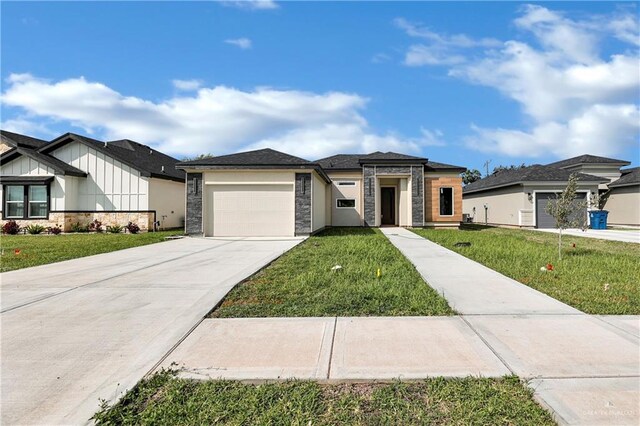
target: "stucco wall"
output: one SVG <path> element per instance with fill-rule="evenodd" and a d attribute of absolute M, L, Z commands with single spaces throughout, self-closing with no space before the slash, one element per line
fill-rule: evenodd
<path fill-rule="evenodd" d="M 185 184 L 181 182 L 170 181 L 163 179 L 151 178 L 149 181 L 149 210 L 155 210 L 157 219 L 160 223 L 160 228 L 176 228 L 184 225 L 185 209 Z"/>
<path fill-rule="evenodd" d="M 460 223 L 462 220 L 463 207 L 462 188 L 462 180 L 457 174 L 453 175 L 449 174 L 425 174 L 424 184 L 425 198 L 424 202 L 425 220 L 426 224 L 447 223 Z M 453 197 L 454 201 L 453 210 L 453 215 L 445 216 L 440 216 L 440 188 L 447 187 L 453 188 Z"/>
<path fill-rule="evenodd" d="M 329 186 L 329 196 L 326 200 L 327 210 L 329 212 L 330 226 L 363 226 L 363 211 L 364 203 L 363 194 L 362 173 L 354 172 L 333 172 L 328 174 L 332 182 Z M 338 209 L 336 206 L 336 200 L 340 198 L 355 199 L 356 204 L 354 209 Z M 346 182 L 355 182 L 355 186 L 341 186 L 337 184 L 340 182 Z"/>
<path fill-rule="evenodd" d="M 609 211 L 608 220 L 608 225 L 625 225 L 640 226 L 640 185 L 633 185 L 624 187 L 612 188 L 609 198 L 604 208 Z"/>
<path fill-rule="evenodd" d="M 470 215 L 474 223 L 485 224 L 483 223 L 518 226 L 519 224 L 519 210 L 532 208 L 530 203 L 524 204 L 527 199 L 522 187 L 518 185 L 513 187 L 501 188 L 477 194 L 465 194 L 462 201 L 462 212 Z M 485 203 L 488 206 L 486 219 L 485 217 Z"/>
<path fill-rule="evenodd" d="M 326 182 L 320 178 L 314 173 L 312 176 L 312 231 L 316 231 L 325 227 L 326 223 L 325 213 L 326 201 L 326 192 L 325 188 Z"/>
<path fill-rule="evenodd" d="M 64 207 L 68 210 L 149 210 L 148 195 L 149 191 L 147 178 L 141 176 L 138 171 L 118 161 L 79 142 L 72 142 L 52 152 L 53 156 L 87 173 L 88 177 L 79 179 L 77 206 L 68 205 Z"/>

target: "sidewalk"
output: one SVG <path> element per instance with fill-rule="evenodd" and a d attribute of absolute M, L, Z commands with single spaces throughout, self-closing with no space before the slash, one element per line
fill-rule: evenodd
<path fill-rule="evenodd" d="M 452 377 L 476 376 L 495 377 L 514 374 L 527 381 L 538 401 L 550 409 L 560 424 L 640 424 L 640 316 L 590 316 L 481 265 L 403 229 L 381 228 L 385 234 L 415 266 L 428 283 L 442 293 L 460 316 L 443 317 L 258 318 L 206 319 L 166 358 L 161 366 L 177 368 L 184 377 L 254 381 L 300 379 L 334 382 L 402 379 L 411 380 L 437 376 Z"/>
<path fill-rule="evenodd" d="M 483 314 L 555 314 L 570 315 L 581 314 L 581 312 L 538 291 L 520 283 L 476 262 L 447 249 L 403 228 L 380 228 L 381 232 L 389 239 L 416 268 L 427 283 L 445 297 L 452 308 L 457 312 L 464 315 Z"/>

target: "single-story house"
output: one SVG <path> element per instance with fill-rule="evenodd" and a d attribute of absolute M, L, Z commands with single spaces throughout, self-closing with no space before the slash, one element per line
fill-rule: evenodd
<path fill-rule="evenodd" d="M 87 224 L 96 219 L 107 225 L 125 225 L 129 222 L 135 223 L 143 230 L 153 229 L 154 224 L 160 228 L 183 227 L 185 205 L 184 196 L 184 172 L 176 169 L 178 160 L 139 143 L 129 140 L 105 142 L 72 133 L 65 134 L 51 141 L 46 141 L 6 131 L 0 131 L 0 174 L 2 203 L 1 212 L 3 220 L 14 220 L 22 226 L 36 223 L 47 226 L 58 225 L 68 232 L 74 223 Z"/>
<path fill-rule="evenodd" d="M 608 220 L 608 224 L 615 226 L 640 226 L 640 167 L 621 169 L 621 177 L 608 184 L 609 195 L 604 208 L 609 211 Z"/>
<path fill-rule="evenodd" d="M 623 224 L 626 220 L 628 225 L 640 225 L 637 216 L 637 205 L 631 205 L 629 196 L 623 196 L 628 192 L 636 193 L 630 197 L 638 197 L 638 186 L 629 185 L 629 189 L 613 190 L 613 183 L 621 179 L 624 171 L 620 168 L 629 165 L 627 161 L 589 155 L 583 155 L 545 165 L 534 165 L 512 170 L 503 170 L 465 186 L 463 190 L 463 212 L 470 221 L 483 224 L 524 227 L 551 228 L 555 226 L 555 220 L 544 210 L 549 201 L 566 187 L 569 176 L 573 173 L 578 173 L 579 178 L 578 189 L 578 198 L 590 200 L 593 195 L 612 189 L 611 194 L 614 198 L 609 200 L 605 208 L 610 211 L 611 224 Z M 585 216 L 588 208 L 584 209 Z"/>
<path fill-rule="evenodd" d="M 462 187 L 460 175 L 466 168 L 428 161 L 428 159 L 390 152 L 355 155 L 337 155 L 312 162 L 307 160 L 270 149 L 263 149 L 179 163 L 178 168 L 187 172 L 186 198 L 186 233 L 193 235 L 216 236 L 290 236 L 311 234 L 329 226 L 404 226 L 413 227 L 434 226 L 458 226 L 462 217 Z"/>

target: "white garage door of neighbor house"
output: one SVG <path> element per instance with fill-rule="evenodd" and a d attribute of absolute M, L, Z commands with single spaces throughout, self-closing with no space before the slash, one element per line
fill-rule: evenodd
<path fill-rule="evenodd" d="M 208 235 L 219 236 L 293 236 L 295 224 L 294 198 L 293 185 L 289 184 L 282 185 L 213 185 L 209 191 L 209 201 L 212 205 L 213 218 L 209 217 L 209 221 L 213 221 L 213 227 L 208 229 Z"/>

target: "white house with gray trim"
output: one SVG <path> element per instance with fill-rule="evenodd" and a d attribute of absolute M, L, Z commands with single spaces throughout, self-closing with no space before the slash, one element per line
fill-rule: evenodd
<path fill-rule="evenodd" d="M 544 210 L 548 201 L 565 188 L 571 173 L 579 173 L 578 198 L 590 200 L 593 195 L 611 190 L 611 195 L 605 207 L 609 212 L 609 224 L 640 226 L 640 219 L 638 215 L 638 184 L 633 184 L 632 174 L 629 178 L 629 185 L 621 184 L 616 190 L 614 182 L 619 181 L 625 172 L 621 167 L 629 165 L 628 161 L 588 155 L 583 155 L 545 165 L 534 165 L 518 169 L 501 171 L 465 186 L 463 190 L 463 212 L 475 223 L 506 226 L 548 228 L 554 227 L 554 219 Z"/>
<path fill-rule="evenodd" d="M 2 200 L 0 211 L 3 221 L 14 220 L 22 226 L 37 224 L 48 226 L 59 226 L 67 232 L 74 223 L 86 224 L 97 219 L 105 225 L 125 225 L 129 222 L 135 223 L 142 229 L 182 227 L 184 219 L 184 172 L 176 169 L 177 160 L 145 145 L 129 140 L 105 142 L 72 133 L 65 134 L 51 141 L 46 141 L 6 131 L 0 131 L 0 196 Z"/>
<path fill-rule="evenodd" d="M 263 149 L 179 163 L 178 168 L 187 172 L 186 199 L 186 233 L 193 235 L 216 236 L 282 236 L 309 235 L 328 226 L 424 226 L 427 222 L 434 226 L 458 226 L 461 219 L 461 180 L 459 175 L 466 168 L 428 161 L 429 159 L 395 153 L 343 154 L 321 159 L 313 162 L 270 149 Z M 427 187 L 441 193 L 424 196 Z M 431 206 L 435 198 L 438 206 Z"/>

